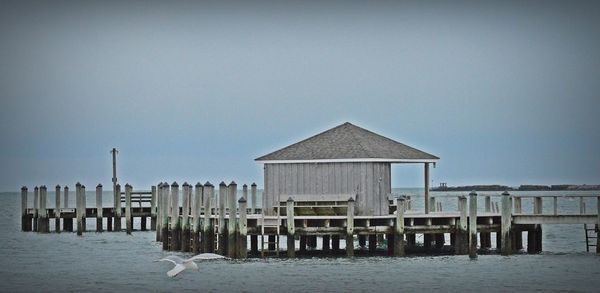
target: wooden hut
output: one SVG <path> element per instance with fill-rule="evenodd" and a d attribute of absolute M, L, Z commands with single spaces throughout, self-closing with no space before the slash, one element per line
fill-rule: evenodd
<path fill-rule="evenodd" d="M 291 197 L 297 202 L 315 202 L 320 201 L 333 203 L 347 201 L 351 196 L 355 201 L 357 215 L 373 216 L 389 214 L 389 198 L 391 194 L 391 163 L 424 163 L 425 170 L 426 204 L 428 199 L 429 164 L 437 162 L 438 157 L 419 150 L 346 122 L 336 127 L 256 159 L 256 161 L 264 163 L 264 180 L 263 209 L 267 215 L 273 215 L 277 205 Z"/>

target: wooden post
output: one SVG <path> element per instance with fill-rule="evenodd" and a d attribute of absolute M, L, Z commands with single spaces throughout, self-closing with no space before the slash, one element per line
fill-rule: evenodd
<path fill-rule="evenodd" d="M 73 218 L 63 218 L 63 231 L 72 232 L 73 232 Z M 64 190 L 63 206 L 64 208 L 68 208 L 69 204 L 69 190 L 68 186 L 65 185 Z"/>
<path fill-rule="evenodd" d="M 457 227 L 456 239 L 455 248 L 455 254 L 461 255 L 468 254 L 469 248 L 469 234 L 468 230 L 467 203 L 467 196 L 459 196 L 458 201 L 460 216 Z"/>
<path fill-rule="evenodd" d="M 522 204 L 521 197 L 514 197 L 514 201 L 515 213 L 517 214 L 521 214 L 522 212 Z"/>
<path fill-rule="evenodd" d="M 61 190 L 61 186 L 56 184 L 55 189 L 55 207 L 54 211 L 55 225 L 55 232 L 60 233 L 60 206 Z"/>
<path fill-rule="evenodd" d="M 238 247 L 237 249 L 238 253 L 238 257 L 243 259 L 247 258 L 247 219 L 246 215 L 247 211 L 247 202 L 245 197 L 243 197 L 238 200 L 239 210 L 239 222 L 237 231 L 238 231 L 237 239 L 238 243 Z M 246 190 L 246 197 L 247 195 L 247 187 L 245 184 Z"/>
<path fill-rule="evenodd" d="M 346 256 L 354 256 L 354 197 L 353 199 L 352 197 L 348 199 L 348 210 L 346 216 Z"/>
<path fill-rule="evenodd" d="M 473 259 L 477 258 L 477 193 L 473 190 L 469 195 L 469 258 Z"/>
<path fill-rule="evenodd" d="M 331 248 L 333 253 L 336 254 L 337 254 L 340 248 L 340 235 L 338 234 L 334 234 L 332 235 L 331 236 Z"/>
<path fill-rule="evenodd" d="M 182 215 L 182 226 L 181 251 L 186 252 L 190 252 L 190 239 L 191 237 L 189 221 L 190 203 L 190 199 L 191 193 L 190 189 L 191 187 L 186 181 L 183 185 L 183 192 Z"/>
<path fill-rule="evenodd" d="M 481 248 L 483 249 L 487 249 L 491 248 L 491 233 L 489 232 L 480 232 L 480 240 Z M 485 213 L 489 213 L 492 212 L 493 206 L 491 201 L 491 197 L 489 195 L 485 195 L 484 198 L 484 209 Z M 490 222 L 492 219 L 493 218 L 487 217 L 487 218 Z M 491 224 L 489 221 L 488 223 Z"/>
<path fill-rule="evenodd" d="M 152 185 L 151 190 L 151 225 L 150 229 L 154 231 L 158 230 L 157 229 L 157 216 L 158 212 L 157 207 L 157 187 Z"/>
<path fill-rule="evenodd" d="M 236 201 L 237 191 L 237 185 L 233 180 L 228 187 L 228 201 L 227 199 L 229 214 L 227 232 L 227 247 L 228 255 L 231 259 L 236 257 L 236 248 L 237 244 L 236 237 L 237 215 L 236 211 L 236 207 L 237 199 Z"/>
<path fill-rule="evenodd" d="M 131 234 L 133 229 L 132 216 L 132 210 L 131 212 L 132 207 L 131 198 L 132 186 L 126 183 L 125 188 L 125 194 L 126 208 L 125 212 L 126 224 L 126 233 L 130 235 Z"/>
<path fill-rule="evenodd" d="M 596 228 L 597 238 L 596 249 L 596 254 L 600 254 L 600 196 L 598 196 L 597 199 L 597 219 Z"/>
<path fill-rule="evenodd" d="M 251 213 L 254 214 L 256 213 L 257 203 L 257 187 L 256 183 L 252 183 L 251 186 L 251 198 L 252 202 L 251 209 Z"/>
<path fill-rule="evenodd" d="M 84 191 L 85 187 L 78 182 L 76 186 L 76 198 L 77 206 L 76 210 L 77 220 L 77 234 L 78 236 L 82 236 L 83 230 L 83 218 L 85 217 L 85 213 L 82 199 L 85 193 Z"/>
<path fill-rule="evenodd" d="M 179 251 L 181 248 L 181 223 L 179 215 L 179 186 L 175 181 L 171 185 L 171 221 L 170 219 L 171 225 L 170 227 L 171 231 L 171 241 L 169 249 L 175 251 Z"/>
<path fill-rule="evenodd" d="M 214 227 L 211 223 L 212 209 L 212 202 L 214 191 L 214 187 L 211 183 L 207 181 L 204 185 L 203 189 L 204 193 L 204 217 L 202 233 L 202 249 L 204 253 L 214 252 L 214 243 L 215 245 L 214 236 Z"/>
<path fill-rule="evenodd" d="M 432 197 L 429 198 L 429 210 L 430 208 L 429 212 L 436 212 L 436 198 L 432 196 Z"/>
<path fill-rule="evenodd" d="M 424 193 L 425 209 L 425 213 L 428 214 L 430 209 L 429 204 L 429 163 L 424 163 Z"/>
<path fill-rule="evenodd" d="M 34 232 L 38 232 L 38 227 L 39 207 L 40 202 L 39 197 L 39 190 L 38 186 L 35 186 L 34 191 L 34 200 L 33 209 L 34 207 L 33 216 L 33 230 Z"/>
<path fill-rule="evenodd" d="M 21 223 L 21 230 L 24 231 L 28 231 L 28 226 L 29 228 L 28 221 L 29 217 L 28 212 L 27 202 L 28 190 L 26 186 L 21 187 L 21 218 L 22 216 Z"/>
<path fill-rule="evenodd" d="M 250 189 L 251 189 L 250 194 L 251 192 L 251 214 L 256 214 L 257 212 L 257 187 L 256 183 L 252 183 Z M 258 236 L 257 234 L 254 234 L 250 235 L 251 248 L 251 252 L 254 254 L 258 254 Z"/>
<path fill-rule="evenodd" d="M 538 253 L 542 251 L 542 225 L 540 224 L 536 224 L 535 227 L 535 236 L 534 234 L 535 242 L 534 240 L 535 246 L 535 253 Z M 535 208 L 535 214 L 543 214 L 543 201 L 542 197 L 535 197 L 534 210 Z"/>
<path fill-rule="evenodd" d="M 98 184 L 96 188 L 96 231 L 98 232 L 102 232 L 103 230 L 103 225 L 102 204 L 102 185 Z"/>
<path fill-rule="evenodd" d="M 161 236 L 162 246 L 163 250 L 169 250 L 170 242 L 170 227 L 169 223 L 170 215 L 170 204 L 171 200 L 170 193 L 170 186 L 166 181 L 161 184 L 162 193 L 161 214 Z"/>
<path fill-rule="evenodd" d="M 121 201 L 121 188 L 120 184 L 116 184 L 115 188 L 115 192 L 114 207 L 115 205 L 114 212 L 114 231 L 121 231 L 121 218 L 122 214 Z"/>
<path fill-rule="evenodd" d="M 290 196 L 286 203 L 287 225 L 287 255 L 290 259 L 295 257 L 295 234 L 294 211 L 294 201 Z"/>
<path fill-rule="evenodd" d="M 47 207 L 47 188 L 44 184 L 40 188 L 40 192 L 39 221 L 38 226 L 39 232 L 44 233 L 49 233 L 49 217 Z"/>
<path fill-rule="evenodd" d="M 82 231 L 85 232 L 87 231 L 87 198 L 84 185 L 82 185 L 81 193 L 82 213 Z"/>
<path fill-rule="evenodd" d="M 509 255 L 513 252 L 511 251 L 512 245 L 512 226 L 511 228 L 512 222 L 512 213 L 510 199 L 510 194 L 506 191 L 502 193 L 502 200 L 501 223 L 501 255 Z"/>
<path fill-rule="evenodd" d="M 554 215 L 558 215 L 558 198 L 559 197 L 555 196 L 553 198 L 553 205 Z"/>
<path fill-rule="evenodd" d="M 247 200 L 248 200 L 248 188 L 247 184 L 243 184 L 242 189 L 242 197 Z"/>
<path fill-rule="evenodd" d="M 580 213 L 582 215 L 586 213 L 585 210 L 585 208 L 584 197 L 580 197 L 579 199 Z"/>
<path fill-rule="evenodd" d="M 226 248 L 227 237 L 225 221 L 225 202 L 227 195 L 227 185 L 222 181 L 219 185 L 219 198 L 218 202 L 219 206 L 218 225 L 218 254 L 225 255 L 227 254 L 227 246 Z"/>
<path fill-rule="evenodd" d="M 405 256 L 404 239 L 404 220 L 405 202 L 404 198 L 400 198 L 395 200 L 397 201 L 396 205 L 397 207 L 396 214 L 396 219 L 394 229 L 393 241 L 394 251 L 394 256 Z M 388 242 L 388 246 L 392 244 Z"/>
<path fill-rule="evenodd" d="M 203 196 L 203 188 L 202 184 L 198 182 L 195 186 L 194 201 L 193 200 L 192 211 L 193 222 L 192 227 L 193 232 L 192 241 L 192 253 L 196 254 L 200 253 L 201 249 L 200 238 L 199 236 L 200 232 L 200 221 L 201 211 L 203 204 L 202 198 Z"/>
<path fill-rule="evenodd" d="M 162 206 L 162 182 L 161 182 L 155 187 L 156 193 L 156 220 L 155 224 L 156 236 L 156 241 L 158 242 L 163 240 L 161 240 L 162 220 L 162 210 L 161 212 Z"/>

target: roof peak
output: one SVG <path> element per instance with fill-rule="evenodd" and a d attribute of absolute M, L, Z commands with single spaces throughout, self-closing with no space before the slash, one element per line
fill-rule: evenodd
<path fill-rule="evenodd" d="M 353 161 L 370 161 L 375 158 L 379 161 L 398 162 L 426 162 L 438 160 L 439 158 L 368 130 L 348 122 L 345 122 L 341 124 L 286 147 L 256 159 L 258 161 L 277 161 L 281 162 L 300 161 L 324 161 L 331 160 L 342 161 L 346 160 Z"/>

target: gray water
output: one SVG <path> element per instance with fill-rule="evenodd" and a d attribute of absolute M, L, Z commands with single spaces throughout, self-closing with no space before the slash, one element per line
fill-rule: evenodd
<path fill-rule="evenodd" d="M 168 278 L 165 273 L 173 266 L 169 263 L 154 261 L 172 253 L 163 252 L 153 232 L 135 232 L 129 236 L 124 233 L 84 233 L 83 237 L 77 237 L 75 233 L 43 234 L 20 232 L 20 195 L 16 193 L 0 193 L 0 251 L 2 262 L 0 269 L 0 292 L 63 291 L 75 292 L 86 291 L 109 291 L 128 292 L 147 291 L 170 292 L 178 291 L 273 292 L 334 292 L 439 291 L 491 291 L 495 292 L 518 291 L 545 291 L 600 292 L 600 257 L 585 251 L 585 239 L 582 225 L 544 225 L 544 253 L 537 255 L 522 254 L 505 257 L 493 254 L 479 256 L 477 260 L 471 260 L 466 256 L 419 256 L 399 258 L 382 257 L 278 259 L 251 259 L 243 261 L 216 261 L 200 263 L 200 271 L 186 271 L 175 278 Z M 443 202 L 445 211 L 454 209 L 454 196 L 461 193 L 442 194 L 434 193 Z M 578 212 L 578 202 L 564 198 L 562 206 L 569 212 Z M 415 195 L 415 208 L 420 207 L 418 190 L 393 190 L 395 192 Z M 595 199 L 588 199 L 588 212 L 594 212 Z M 54 207 L 53 195 L 48 191 L 48 207 Z M 94 230 L 95 221 L 88 221 L 88 229 Z M 545 203 L 545 212 L 552 212 L 551 204 Z M 93 197 L 88 196 L 88 205 L 96 204 Z M 528 211 L 529 204 L 523 200 L 524 211 Z M 539 193 L 545 195 L 555 193 Z"/>

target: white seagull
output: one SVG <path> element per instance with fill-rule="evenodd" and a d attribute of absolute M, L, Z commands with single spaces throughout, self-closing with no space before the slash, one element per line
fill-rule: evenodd
<path fill-rule="evenodd" d="M 184 259 L 180 257 L 174 255 L 168 256 L 156 261 L 168 261 L 174 263 L 175 267 L 166 273 L 170 277 L 174 277 L 183 271 L 187 269 L 199 270 L 198 265 L 193 261 L 197 260 L 201 260 L 224 259 L 228 259 L 228 258 L 217 254 L 211 253 L 203 253 L 192 257 L 188 259 Z"/>

